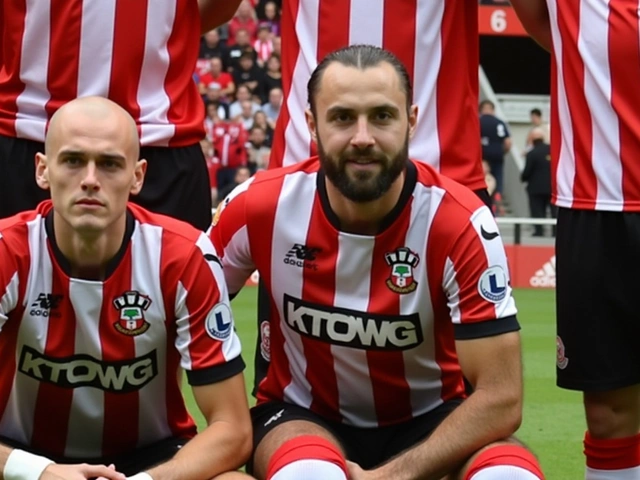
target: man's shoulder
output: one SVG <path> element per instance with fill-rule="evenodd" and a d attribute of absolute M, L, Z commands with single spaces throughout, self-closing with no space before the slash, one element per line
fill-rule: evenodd
<path fill-rule="evenodd" d="M 52 209 L 51 201 L 44 201 L 37 206 L 36 209 L 22 212 L 7 218 L 0 219 L 0 237 L 5 239 L 6 242 L 9 239 L 19 238 L 21 239 L 27 235 L 28 225 L 37 220 L 46 216 Z"/>
<path fill-rule="evenodd" d="M 129 203 L 128 207 L 138 224 L 143 227 L 154 227 L 161 230 L 163 236 L 169 236 L 174 243 L 193 246 L 198 242 L 203 232 L 194 227 L 188 223 L 165 215 L 152 212 L 135 204 Z"/>

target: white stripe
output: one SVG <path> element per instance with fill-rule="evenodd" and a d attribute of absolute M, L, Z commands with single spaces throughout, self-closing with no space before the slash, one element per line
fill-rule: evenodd
<path fill-rule="evenodd" d="M 170 37 L 176 14 L 176 6 L 178 2 L 170 2 L 175 8 L 155 8 L 152 1 L 148 1 L 145 54 L 142 65 L 137 100 L 140 107 L 141 145 L 167 145 L 175 130 L 174 126 L 168 124 L 167 114 L 170 107 L 170 100 L 165 91 L 164 85 L 170 61 L 166 40 Z M 198 28 L 194 23 L 193 28 Z M 171 135 L 166 134 L 171 130 Z"/>
<path fill-rule="evenodd" d="M 21 50 L 20 79 L 25 85 L 25 89 L 16 99 L 17 110 L 15 126 L 18 138 L 26 138 L 40 142 L 44 141 L 47 116 L 45 106 L 50 98 L 50 94 L 46 89 L 48 74 L 50 41 L 50 2 L 38 0 L 25 0 L 26 8 L 25 28 Z"/>
<path fill-rule="evenodd" d="M 596 209 L 600 209 L 605 205 L 607 210 L 623 210 L 622 188 L 622 167 L 620 157 L 620 138 L 618 118 L 611 104 L 612 94 L 612 82 L 609 66 L 609 31 L 608 24 L 609 8 L 606 2 L 587 2 L 581 4 L 578 45 L 585 67 L 584 91 L 591 114 L 593 136 L 592 141 L 592 162 L 597 183 Z"/>
<path fill-rule="evenodd" d="M 70 457 L 99 457 L 102 452 L 103 426 L 104 420 L 104 391 L 97 388 L 87 387 L 72 388 L 73 397 L 70 412 L 64 455 Z M 76 317 L 74 355 L 88 355 L 99 361 L 103 359 L 100 336 L 97 335 L 103 300 L 103 282 L 70 279 L 69 287 L 69 298 Z M 66 375 L 70 376 L 74 373 L 69 370 Z"/>
<path fill-rule="evenodd" d="M 46 249 L 46 237 L 43 218 L 39 215 L 36 219 L 27 223 L 30 263 L 30 268 L 22 304 L 25 308 L 17 338 L 15 355 L 16 365 L 19 365 L 20 352 L 23 346 L 27 345 L 41 352 L 45 351 L 45 345 L 48 334 L 49 321 L 50 317 L 39 317 L 31 318 L 29 314 L 31 302 L 38 298 L 38 293 L 50 293 L 52 289 L 52 270 L 51 261 L 47 251 L 42 252 L 41 247 Z M 14 379 L 14 383 L 0 425 L 0 433 L 21 443 L 28 444 L 32 436 L 34 424 L 34 415 L 40 382 L 35 379 L 23 374 L 17 374 Z"/>
<path fill-rule="evenodd" d="M 349 23 L 349 45 L 365 44 L 381 46 L 383 39 L 384 11 L 384 0 L 351 0 Z"/>
<path fill-rule="evenodd" d="M 448 294 L 448 302 L 452 324 L 459 324 L 462 322 L 460 306 L 460 287 L 457 281 L 457 276 L 458 274 L 451 258 L 447 257 L 445 261 L 443 276 L 445 280 L 444 289 Z"/>
<path fill-rule="evenodd" d="M 298 172 L 291 175 L 287 175 L 284 180 L 274 221 L 276 225 L 283 225 L 287 227 L 274 229 L 271 257 L 273 264 L 271 270 L 272 297 L 276 299 L 282 299 L 285 291 L 298 299 L 302 298 L 303 274 L 303 269 L 291 265 L 288 276 L 283 277 L 276 277 L 274 272 L 282 272 L 281 263 L 295 243 L 305 244 L 315 195 L 316 174 L 307 174 L 303 172 Z M 284 389 L 284 400 L 308 408 L 312 403 L 311 387 L 305 375 L 307 367 L 306 359 L 303 354 L 304 350 L 300 336 L 287 325 L 285 319 L 287 314 L 283 309 L 282 302 L 276 302 L 284 344 L 284 350 L 288 360 L 292 382 Z M 287 206 L 293 206 L 296 211 L 291 211 Z"/>
<path fill-rule="evenodd" d="M 161 438 L 166 438 L 172 435 L 167 419 L 166 378 L 176 372 L 167 372 L 167 364 L 166 349 L 173 346 L 167 344 L 166 320 L 167 316 L 164 306 L 164 298 L 161 281 L 162 238 L 164 229 L 155 225 L 137 223 L 131 240 L 131 252 L 132 266 L 131 289 L 146 295 L 151 299 L 151 303 L 144 313 L 145 320 L 151 324 L 145 334 L 134 336 L 135 352 L 137 358 L 156 350 L 158 375 L 148 384 L 138 391 L 140 405 L 154 406 L 139 408 L 138 423 L 138 447 L 147 445 Z"/>
<path fill-rule="evenodd" d="M 113 49 L 115 29 L 115 22 L 116 0 L 102 0 L 98 2 L 91 0 L 84 0 L 82 5 L 81 34 L 79 49 L 78 98 L 92 95 L 105 96 L 109 95 L 109 89 L 113 59 Z"/>
<path fill-rule="evenodd" d="M 425 253 L 429 248 L 428 241 L 434 218 L 445 194 L 445 190 L 435 187 L 428 188 L 418 184 L 414 192 L 410 221 L 410 227 L 407 233 L 405 245 L 419 255 L 420 261 L 414 272 L 414 278 L 418 283 L 419 294 L 409 295 L 400 295 L 400 314 L 420 313 L 421 326 L 424 337 L 422 344 L 413 349 L 404 351 L 403 354 L 406 380 L 410 390 L 411 403 L 414 416 L 420 415 L 429 411 L 442 403 L 441 396 L 442 385 L 441 376 L 441 370 L 435 359 L 435 354 L 437 338 L 433 321 L 433 305 L 429 285 L 429 267 Z"/>
<path fill-rule="evenodd" d="M 181 356 L 181 367 L 186 370 L 192 370 L 192 364 L 188 349 L 191 342 L 191 338 L 189 326 L 189 312 L 186 305 L 187 291 L 181 281 L 179 282 L 176 288 L 175 309 L 177 334 L 175 344 Z"/>
<path fill-rule="evenodd" d="M 517 311 L 512 293 L 510 274 L 505 249 L 500 237 L 486 241 L 482 236 L 481 231 L 483 227 L 486 231 L 493 232 L 498 232 L 499 230 L 492 213 L 485 205 L 472 213 L 470 220 L 481 242 L 488 267 L 499 266 L 504 270 L 507 278 L 506 294 L 503 300 L 494 305 L 496 318 L 501 318 L 515 315 Z"/>
<path fill-rule="evenodd" d="M 289 122 L 285 129 L 285 149 L 283 159 L 283 166 L 291 165 L 309 157 L 309 145 L 311 138 L 306 126 L 305 111 L 307 107 L 307 82 L 317 63 L 318 26 L 319 4 L 320 0 L 299 0 L 298 14 L 295 20 L 295 30 L 298 37 L 300 49 L 293 72 L 291 88 L 287 100 L 287 107 L 290 117 Z"/>
<path fill-rule="evenodd" d="M 548 8 L 550 17 L 557 74 L 557 85 L 558 91 L 556 97 L 558 108 L 560 138 L 552 138 L 552 142 L 560 142 L 559 158 L 556 172 L 557 192 L 557 206 L 570 208 L 573 203 L 573 187 L 575 176 L 575 153 L 573 149 L 574 136 L 572 126 L 572 118 L 568 104 L 563 67 L 563 41 L 559 29 L 557 0 L 547 0 Z"/>
<path fill-rule="evenodd" d="M 226 284 L 224 280 L 224 274 L 221 266 L 218 262 L 212 261 L 206 261 L 215 279 L 215 284 L 210 286 L 219 292 L 219 303 L 223 303 L 230 307 L 229 302 L 229 297 Z M 222 344 L 222 355 L 226 361 L 233 359 L 240 355 L 241 351 L 240 341 L 235 331 L 235 328 L 231 328 L 231 334 Z M 217 256 L 215 248 L 207 236 L 203 233 L 201 233 L 196 243 L 197 246 L 203 255 L 208 254 Z M 212 315 L 215 309 L 212 309 L 208 315 Z"/>
<path fill-rule="evenodd" d="M 414 104 L 419 105 L 418 122 L 410 146 L 410 156 L 421 161 L 425 162 L 439 170 L 440 164 L 440 145 L 438 133 L 438 109 L 446 109 L 446 105 L 438 106 L 437 97 L 437 81 L 441 64 L 442 50 L 441 26 L 444 13 L 444 1 L 419 1 L 417 7 L 415 57 L 414 66 Z"/>
<path fill-rule="evenodd" d="M 19 288 L 19 278 L 17 270 L 11 277 L 5 288 L 5 294 L 0 299 L 0 332 L 8 318 L 8 315 L 17 305 L 19 293 L 18 286 Z"/>
<path fill-rule="evenodd" d="M 345 423 L 365 428 L 377 427 L 378 423 L 374 400 L 374 395 L 366 350 L 336 345 L 331 345 L 339 397 L 340 412 L 344 418 Z M 334 300 L 334 306 L 364 312 L 369 311 L 372 256 L 375 244 L 375 237 L 355 235 L 340 232 L 338 239 L 338 256 L 336 260 L 336 282 Z"/>
<path fill-rule="evenodd" d="M 640 477 L 640 466 L 634 467 L 625 469 L 605 470 L 596 469 L 587 467 L 586 470 L 586 480 L 638 480 Z"/>

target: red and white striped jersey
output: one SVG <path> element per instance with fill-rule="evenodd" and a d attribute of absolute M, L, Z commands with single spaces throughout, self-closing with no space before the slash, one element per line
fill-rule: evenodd
<path fill-rule="evenodd" d="M 481 162 L 480 130 L 477 111 L 479 86 L 478 81 L 479 50 L 477 0 L 284 0 L 282 10 L 282 77 L 284 100 L 275 133 L 269 167 L 286 166 L 307 159 L 315 149 L 306 126 L 304 112 L 307 105 L 307 82 L 318 62 L 330 52 L 350 44 L 373 44 L 389 50 L 398 56 L 408 70 L 414 87 L 414 103 L 418 105 L 418 126 L 410 145 L 410 157 L 426 162 L 437 170 L 474 190 L 486 188 Z"/>
<path fill-rule="evenodd" d="M 143 146 L 182 146 L 196 143 L 205 136 L 202 127 L 204 106 L 192 77 L 198 53 L 200 28 L 197 0 L 106 0 L 94 1 L 72 0 L 17 0 L 3 3 L 4 14 L 0 19 L 0 32 L 3 36 L 0 55 L 0 134 L 43 142 L 48 120 L 61 105 L 77 97 L 96 95 L 110 98 L 128 111 L 137 122 Z"/>
<path fill-rule="evenodd" d="M 463 380 L 453 340 L 486 336 L 518 329 L 505 251 L 491 212 L 473 192 L 438 173 L 422 162 L 409 162 L 404 189 L 399 201 L 376 236 L 359 235 L 342 232 L 327 199 L 324 175 L 315 158 L 286 168 L 261 172 L 236 188 L 221 206 L 210 235 L 220 253 L 230 294 L 239 291 L 255 268 L 270 294 L 270 323 L 262 322 L 260 354 L 270 361 L 269 369 L 258 389 L 258 401 L 282 400 L 308 408 L 329 419 L 361 427 L 375 427 L 402 422 L 429 411 L 449 399 L 464 395 Z"/>
<path fill-rule="evenodd" d="M 592 210 L 623 211 L 640 211 L 640 85 L 640 2 L 636 0 L 547 0 L 551 22 L 554 50 L 553 54 L 551 130 L 553 197 L 555 204 L 561 207 Z"/>
<path fill-rule="evenodd" d="M 54 456 L 73 458 L 93 458 L 121 454 L 172 436 L 191 437 L 197 430 L 184 404 L 178 372 L 181 366 L 192 385 L 210 384 L 235 375 L 244 368 L 228 302 L 228 294 L 215 250 L 206 235 L 178 221 L 148 212 L 134 205 L 129 206 L 127 234 L 119 253 L 110 264 L 108 278 L 101 282 L 69 277 L 68 268 L 53 239 L 51 202 L 43 202 L 37 209 L 0 221 L 0 435 Z"/>

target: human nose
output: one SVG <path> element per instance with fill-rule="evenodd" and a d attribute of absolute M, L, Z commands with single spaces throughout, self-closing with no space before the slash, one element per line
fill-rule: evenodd
<path fill-rule="evenodd" d="M 372 146 L 375 142 L 370 130 L 370 126 L 367 117 L 359 117 L 356 124 L 356 130 L 353 137 L 351 142 L 353 146 L 360 148 L 366 148 Z"/>
<path fill-rule="evenodd" d="M 99 189 L 99 184 L 97 167 L 94 161 L 92 161 L 87 163 L 84 177 L 81 184 L 83 190 L 95 190 Z"/>

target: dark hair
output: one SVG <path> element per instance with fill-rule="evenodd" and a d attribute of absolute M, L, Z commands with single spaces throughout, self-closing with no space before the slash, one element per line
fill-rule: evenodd
<path fill-rule="evenodd" d="M 486 105 L 490 106 L 492 110 L 495 110 L 495 105 L 492 101 L 488 100 L 483 100 L 479 105 L 479 110 L 482 110 Z"/>
<path fill-rule="evenodd" d="M 406 97 L 408 111 L 412 103 L 413 92 L 410 78 L 406 68 L 400 60 L 391 52 L 375 46 L 358 44 L 349 46 L 335 51 L 329 54 L 322 59 L 313 72 L 310 78 L 307 86 L 308 96 L 308 101 L 311 111 L 315 116 L 315 99 L 319 89 L 321 80 L 324 72 L 331 63 L 338 63 L 345 66 L 357 68 L 361 70 L 377 66 L 384 62 L 390 64 L 396 71 L 401 81 L 403 90 Z"/>
<path fill-rule="evenodd" d="M 540 117 L 542 117 L 542 112 L 541 110 L 537 108 L 532 108 L 530 112 L 531 115 L 536 115 Z"/>

